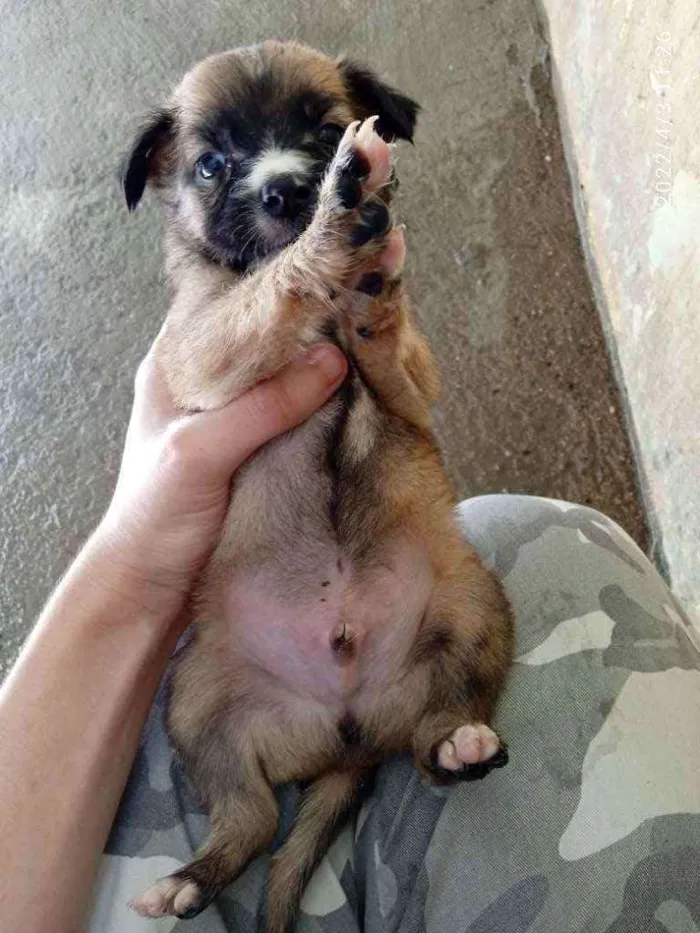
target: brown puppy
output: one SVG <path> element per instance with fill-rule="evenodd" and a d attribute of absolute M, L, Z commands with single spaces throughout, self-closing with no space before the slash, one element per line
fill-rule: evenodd
<path fill-rule="evenodd" d="M 136 899 L 132 905 L 145 916 L 195 916 L 271 842 L 279 819 L 272 787 L 286 781 L 310 781 L 291 835 L 271 862 L 265 926 L 272 933 L 285 933 L 293 923 L 304 886 L 343 819 L 357 804 L 366 774 L 386 757 L 411 751 L 419 768 L 433 780 L 471 779 L 507 762 L 506 748 L 488 726 L 512 657 L 512 622 L 500 585 L 465 543 L 455 523 L 453 499 L 431 431 L 429 409 L 438 392 L 438 378 L 430 350 L 410 318 L 399 277 L 404 240 L 391 226 L 387 204 L 393 184 L 387 138 L 411 139 L 418 106 L 366 70 L 293 43 L 269 43 L 208 58 L 185 77 L 168 105 L 138 136 L 126 165 L 123 187 L 132 209 L 150 181 L 158 192 L 165 220 L 165 252 L 172 302 L 159 345 L 159 362 L 175 399 L 185 410 L 219 407 L 284 366 L 299 350 L 324 336 L 339 342 L 351 362 L 348 376 L 337 396 L 303 426 L 267 445 L 236 475 L 226 527 L 191 608 L 196 634 L 177 662 L 171 681 L 169 734 L 211 815 L 211 836 L 195 860 Z"/>

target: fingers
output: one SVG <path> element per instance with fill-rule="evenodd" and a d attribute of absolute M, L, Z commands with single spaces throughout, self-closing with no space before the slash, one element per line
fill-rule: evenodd
<path fill-rule="evenodd" d="M 269 440 L 305 421 L 326 402 L 343 380 L 347 370 L 347 360 L 338 348 L 329 344 L 319 344 L 292 363 L 278 375 L 254 388 L 224 408 L 196 415 L 198 432 L 220 468 L 229 475 L 257 449 Z"/>

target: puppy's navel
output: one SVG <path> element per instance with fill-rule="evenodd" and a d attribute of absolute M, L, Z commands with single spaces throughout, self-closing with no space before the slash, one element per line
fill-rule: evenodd
<path fill-rule="evenodd" d="M 345 623 L 340 623 L 331 631 L 330 642 L 331 654 L 334 661 L 341 665 L 349 664 L 356 658 L 358 647 L 358 633 Z"/>

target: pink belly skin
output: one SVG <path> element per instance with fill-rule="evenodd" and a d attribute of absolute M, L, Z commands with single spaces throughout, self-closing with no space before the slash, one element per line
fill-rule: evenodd
<path fill-rule="evenodd" d="M 383 684 L 389 683 L 405 661 L 427 606 L 433 584 L 429 558 L 423 545 L 404 540 L 387 544 L 382 560 L 358 574 L 335 544 L 320 552 L 314 573 L 305 568 L 302 580 L 296 575 L 291 582 L 284 560 L 278 556 L 273 563 L 235 575 L 227 587 L 225 612 L 230 648 L 238 661 L 255 666 L 267 672 L 281 687 L 317 700 L 326 705 L 341 708 L 360 694 L 380 692 Z M 288 567 L 294 568 L 294 555 L 290 555 Z"/>

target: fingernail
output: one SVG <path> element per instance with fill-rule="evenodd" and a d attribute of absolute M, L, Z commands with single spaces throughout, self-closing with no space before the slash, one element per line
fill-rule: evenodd
<path fill-rule="evenodd" d="M 305 362 L 309 365 L 317 366 L 326 378 L 329 385 L 337 382 L 344 376 L 347 365 L 344 355 L 339 349 L 329 344 L 318 344 L 310 349 L 304 356 Z"/>

